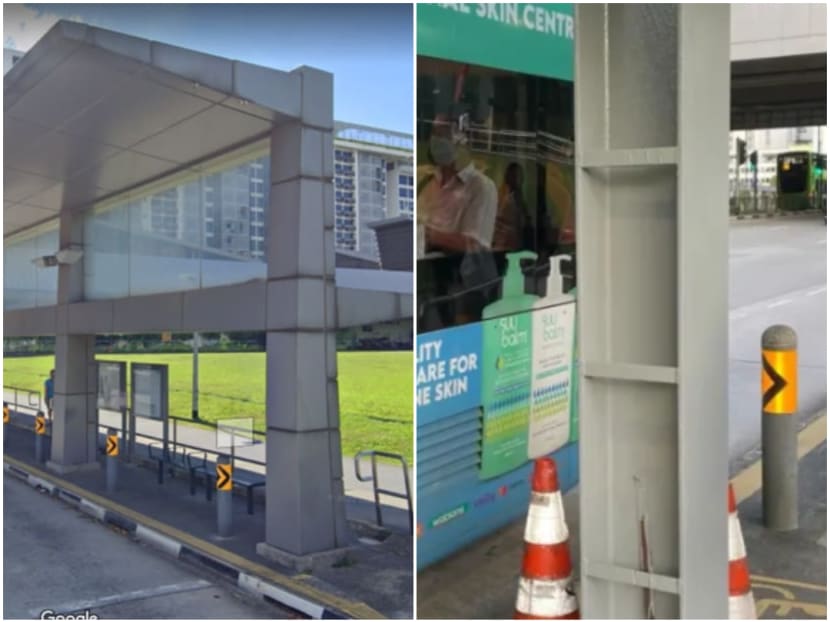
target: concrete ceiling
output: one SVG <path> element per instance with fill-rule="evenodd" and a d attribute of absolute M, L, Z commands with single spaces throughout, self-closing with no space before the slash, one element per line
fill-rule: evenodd
<path fill-rule="evenodd" d="M 805 54 L 782 57 L 735 61 L 731 62 L 731 130 L 827 125 L 827 54 Z"/>
<path fill-rule="evenodd" d="M 59 22 L 4 76 L 4 236 L 56 217 L 61 210 L 83 209 L 94 202 L 175 172 L 197 167 L 199 162 L 266 136 L 273 126 L 301 115 L 302 77 L 298 70 L 287 73 L 186 50 L 72 22 Z"/>

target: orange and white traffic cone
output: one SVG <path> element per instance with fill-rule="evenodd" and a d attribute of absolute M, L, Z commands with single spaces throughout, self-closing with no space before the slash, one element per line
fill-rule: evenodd
<path fill-rule="evenodd" d="M 755 604 L 751 588 L 745 545 L 738 516 L 733 488 L 731 482 L 728 486 L 728 508 L 729 586 L 729 619 L 757 619 Z"/>
<path fill-rule="evenodd" d="M 577 601 L 573 587 L 572 568 L 568 542 L 569 533 L 565 520 L 555 461 L 548 457 L 535 460 L 532 482 L 532 490 L 524 537 L 525 550 L 516 603 L 515 619 L 579 619 L 579 613 Z"/>

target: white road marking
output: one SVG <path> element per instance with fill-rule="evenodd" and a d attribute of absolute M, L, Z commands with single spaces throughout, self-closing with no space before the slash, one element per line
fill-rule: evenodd
<path fill-rule="evenodd" d="M 825 291 L 826 290 L 826 286 L 822 286 L 808 291 L 805 295 L 807 296 L 811 296 L 819 294 Z"/>
<path fill-rule="evenodd" d="M 823 240 L 818 240 L 816 243 L 819 245 L 826 245 L 826 239 L 821 239 Z"/>
<path fill-rule="evenodd" d="M 770 309 L 780 306 L 782 306 L 790 303 L 793 301 L 790 299 L 783 299 L 767 305 L 767 308 Z"/>
<path fill-rule="evenodd" d="M 160 596 L 204 589 L 211 586 L 210 582 L 203 580 L 194 580 L 180 583 L 165 585 L 92 599 L 81 600 L 53 606 L 45 606 L 41 608 L 31 609 L 29 613 L 32 618 L 40 619 L 42 611 L 50 610 L 56 613 L 65 614 L 89 610 L 94 614 L 96 609 L 113 605 Z"/>
<path fill-rule="evenodd" d="M 729 319 L 732 320 L 742 319 L 748 317 L 748 313 L 740 311 L 734 311 L 729 313 Z"/>

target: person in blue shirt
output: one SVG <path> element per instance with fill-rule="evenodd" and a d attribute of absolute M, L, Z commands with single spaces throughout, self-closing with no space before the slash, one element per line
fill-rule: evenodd
<path fill-rule="evenodd" d="M 54 388 L 54 377 L 55 371 L 54 369 L 50 371 L 49 377 L 45 380 L 44 387 L 45 400 L 46 402 L 49 420 L 52 420 L 53 414 Z"/>

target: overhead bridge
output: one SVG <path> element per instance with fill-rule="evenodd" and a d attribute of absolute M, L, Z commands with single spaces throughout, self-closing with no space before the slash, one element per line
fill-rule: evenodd
<path fill-rule="evenodd" d="M 730 5 L 731 28 L 730 45 L 731 73 L 731 130 L 744 130 L 786 127 L 823 126 L 827 121 L 827 12 L 825 4 L 734 4 Z"/>

